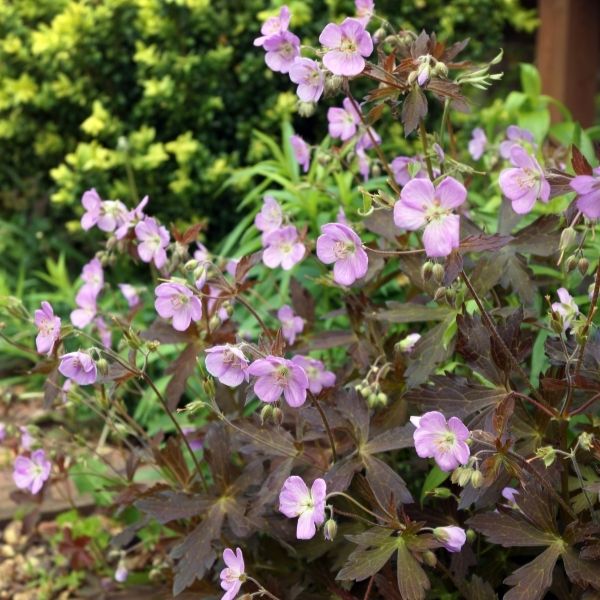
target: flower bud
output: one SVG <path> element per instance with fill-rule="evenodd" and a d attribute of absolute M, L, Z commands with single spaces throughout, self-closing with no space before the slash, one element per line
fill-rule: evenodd
<path fill-rule="evenodd" d="M 446 295 L 446 287 L 442 286 L 438 288 L 437 289 L 434 295 L 434 300 L 438 302 L 445 299 Z"/>
<path fill-rule="evenodd" d="M 550 325 L 553 332 L 559 335 L 563 334 L 564 328 L 564 323 L 562 315 L 553 311 L 550 316 Z"/>
<path fill-rule="evenodd" d="M 380 44 L 382 40 L 384 40 L 386 35 L 386 31 L 385 28 L 381 27 L 374 32 L 374 33 L 372 37 L 374 45 Z"/>
<path fill-rule="evenodd" d="M 461 487 L 466 487 L 469 483 L 471 480 L 473 473 L 472 469 L 467 468 L 463 468 L 461 472 L 458 476 L 458 485 Z"/>
<path fill-rule="evenodd" d="M 426 282 L 430 280 L 433 275 L 433 271 L 434 263 L 431 261 L 426 261 L 423 265 L 421 269 L 421 275 L 424 282 Z"/>
<path fill-rule="evenodd" d="M 586 275 L 589 268 L 589 261 L 585 257 L 581 257 L 578 262 L 577 267 L 582 276 Z"/>
<path fill-rule="evenodd" d="M 279 426 L 283 423 L 283 417 L 284 419 L 283 411 L 278 407 L 273 407 L 272 418 L 274 423 Z"/>
<path fill-rule="evenodd" d="M 214 315 L 210 318 L 209 322 L 209 326 L 211 330 L 218 328 L 221 323 L 221 321 L 218 315 Z"/>
<path fill-rule="evenodd" d="M 161 344 L 158 340 L 153 340 L 146 343 L 147 347 L 150 353 L 151 352 L 157 351 Z"/>
<path fill-rule="evenodd" d="M 323 531 L 325 540 L 329 541 L 333 541 L 336 536 L 338 528 L 336 521 L 331 518 L 325 522 Z"/>
<path fill-rule="evenodd" d="M 99 358 L 96 362 L 96 366 L 98 371 L 100 375 L 105 376 L 108 374 L 109 366 L 108 361 L 104 358 Z"/>
<path fill-rule="evenodd" d="M 299 101 L 297 104 L 297 108 L 298 114 L 302 117 L 308 118 L 314 114 L 316 110 L 316 102 L 309 102 Z"/>
<path fill-rule="evenodd" d="M 478 470 L 474 470 L 471 475 L 471 477 L 470 481 L 473 488 L 480 488 L 483 484 L 484 479 L 482 473 Z"/>
<path fill-rule="evenodd" d="M 566 227 L 562 232 L 560 237 L 559 250 L 564 251 L 575 244 L 576 240 L 576 230 L 572 227 Z"/>
<path fill-rule="evenodd" d="M 216 389 L 215 387 L 214 380 L 210 377 L 208 378 L 203 380 L 202 382 L 202 386 L 204 391 L 209 398 L 214 398 L 216 393 Z"/>
<path fill-rule="evenodd" d="M 383 392 L 379 392 L 377 395 L 377 399 L 378 403 L 382 406 L 384 406 L 388 403 L 388 398 L 387 394 Z"/>
<path fill-rule="evenodd" d="M 448 304 L 452 305 L 456 299 L 456 291 L 452 288 L 446 288 L 446 292 L 445 297 Z"/>
<path fill-rule="evenodd" d="M 426 564 L 431 567 L 435 567 L 437 563 L 437 558 L 435 554 L 435 553 L 430 550 L 428 550 L 424 552 L 422 556 L 425 563 Z"/>
<path fill-rule="evenodd" d="M 434 279 L 436 283 L 441 284 L 444 278 L 445 272 L 444 266 L 443 265 L 439 263 L 435 263 L 432 268 L 432 272 L 433 278 Z"/>
<path fill-rule="evenodd" d="M 477 536 L 476 532 L 472 529 L 467 529 L 466 533 L 466 537 L 467 541 L 471 544 L 475 541 Z"/>
<path fill-rule="evenodd" d="M 578 261 L 576 257 L 572 255 L 566 260 L 565 264 L 565 268 L 567 272 L 572 272 L 578 265 Z"/>
<path fill-rule="evenodd" d="M 367 384 L 362 387 L 360 391 L 361 396 L 366 399 L 367 398 L 373 393 L 371 387 Z"/>
<path fill-rule="evenodd" d="M 333 75 L 326 77 L 325 84 L 325 95 L 332 95 L 336 93 L 340 90 L 343 83 L 343 77 L 336 75 Z"/>
<path fill-rule="evenodd" d="M 273 406 L 269 404 L 265 404 L 261 410 L 260 415 L 261 424 L 264 425 L 265 421 L 269 420 L 273 415 L 273 411 L 274 407 Z"/>
<path fill-rule="evenodd" d="M 453 495 L 450 489 L 443 487 L 438 487 L 440 488 L 435 488 L 431 490 L 428 494 L 436 498 L 445 499 L 449 498 Z"/>
<path fill-rule="evenodd" d="M 448 67 L 443 63 L 438 61 L 435 65 L 432 70 L 433 75 L 437 76 L 446 77 L 447 77 L 448 73 Z"/>
<path fill-rule="evenodd" d="M 186 262 L 184 266 L 184 270 L 190 272 L 195 270 L 198 266 L 198 261 L 195 259 L 191 259 Z"/>

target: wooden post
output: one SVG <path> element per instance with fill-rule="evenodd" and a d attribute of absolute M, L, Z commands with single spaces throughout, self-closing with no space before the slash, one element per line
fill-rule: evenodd
<path fill-rule="evenodd" d="M 541 22 L 537 37 L 536 50 L 536 62 L 541 74 L 543 92 L 564 103 L 572 113 L 574 119 L 579 121 L 585 128 L 595 124 L 595 96 L 598 92 L 598 84 L 600 76 L 600 0 L 537 0 Z M 553 118 L 557 119 L 558 113 L 553 109 Z"/>

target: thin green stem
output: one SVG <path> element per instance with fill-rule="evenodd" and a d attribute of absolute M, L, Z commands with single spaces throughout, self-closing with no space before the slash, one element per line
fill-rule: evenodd
<path fill-rule="evenodd" d="M 371 515 L 377 519 L 381 519 L 381 516 L 375 513 L 347 494 L 343 492 L 332 492 L 327 495 L 325 500 L 335 497 L 342 497 L 348 500 L 360 508 L 367 513 Z"/>
<path fill-rule="evenodd" d="M 427 133 L 424 122 L 422 119 L 419 122 L 419 133 L 427 168 L 428 174 L 431 181 L 434 181 L 434 176 L 432 164 L 431 159 L 429 155 L 427 137 Z"/>
<path fill-rule="evenodd" d="M 246 579 L 251 582 L 255 584 L 259 589 L 258 592 L 262 595 L 264 595 L 273 600 L 280 600 L 279 598 L 270 592 L 265 588 L 255 579 L 251 577 L 246 575 Z"/>

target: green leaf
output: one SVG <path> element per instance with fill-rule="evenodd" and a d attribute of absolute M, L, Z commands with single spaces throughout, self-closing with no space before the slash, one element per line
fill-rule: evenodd
<path fill-rule="evenodd" d="M 541 93 L 541 79 L 537 69 L 533 64 L 522 63 L 520 66 L 520 77 L 522 89 L 532 100 L 536 100 Z"/>
<path fill-rule="evenodd" d="M 372 315 L 374 319 L 396 323 L 409 323 L 444 320 L 449 317 L 450 313 L 455 314 L 453 310 L 448 307 L 438 306 L 428 306 L 419 304 L 395 302 L 387 302 L 387 309 L 377 311 Z"/>
<path fill-rule="evenodd" d="M 439 487 L 450 475 L 450 472 L 445 472 L 440 469 L 435 465 L 428 474 L 422 487 L 420 498 L 420 502 L 422 506 L 424 499 L 428 492 L 435 488 Z"/>
<path fill-rule="evenodd" d="M 538 109 L 530 111 L 519 111 L 517 119 L 519 126 L 532 132 L 537 143 L 541 144 L 549 132 L 550 126 L 550 114 L 548 109 Z"/>

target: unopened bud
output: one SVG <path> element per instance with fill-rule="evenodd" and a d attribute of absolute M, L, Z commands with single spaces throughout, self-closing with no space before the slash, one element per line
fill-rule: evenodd
<path fill-rule="evenodd" d="M 149 352 L 152 352 L 157 351 L 161 344 L 160 341 L 156 340 L 154 340 L 147 342 L 147 349 L 148 347 Z"/>
<path fill-rule="evenodd" d="M 582 276 L 586 275 L 589 268 L 589 261 L 585 257 L 581 257 L 578 262 L 577 267 Z"/>
<path fill-rule="evenodd" d="M 371 173 L 372 177 L 377 177 L 381 176 L 382 171 L 381 170 L 381 166 L 380 168 L 379 164 L 374 164 L 371 169 Z"/>
<path fill-rule="evenodd" d="M 445 299 L 446 295 L 446 287 L 442 286 L 438 288 L 437 289 L 434 295 L 434 300 L 438 302 Z"/>
<path fill-rule="evenodd" d="M 325 83 L 325 91 L 326 95 L 332 95 L 336 93 L 340 90 L 343 83 L 343 77 L 336 75 L 332 75 L 326 78 Z"/>
<path fill-rule="evenodd" d="M 104 358 L 99 358 L 96 362 L 96 366 L 98 371 L 102 376 L 106 376 L 108 374 L 109 366 L 108 361 Z"/>
<path fill-rule="evenodd" d="M 562 232 L 560 237 L 559 250 L 564 251 L 575 244 L 576 240 L 576 230 L 572 227 L 566 227 Z"/>
<path fill-rule="evenodd" d="M 210 318 L 209 322 L 209 326 L 211 330 L 213 330 L 217 328 L 221 323 L 221 321 L 218 315 L 214 315 Z"/>
<path fill-rule="evenodd" d="M 362 387 L 360 391 L 361 396 L 366 399 L 367 398 L 373 393 L 371 387 L 367 384 Z"/>
<path fill-rule="evenodd" d="M 440 488 L 435 488 L 429 491 L 428 494 L 436 498 L 445 499 L 449 498 L 453 495 L 450 489 L 443 487 L 438 487 Z"/>
<path fill-rule="evenodd" d="M 373 43 L 377 45 L 377 44 L 381 43 L 381 41 L 385 39 L 386 35 L 386 31 L 384 27 L 379 27 L 374 33 L 372 37 L 373 41 Z"/>
<path fill-rule="evenodd" d="M 299 101 L 297 104 L 297 108 L 298 114 L 302 117 L 308 118 L 314 114 L 316 109 L 316 102 L 311 102 Z"/>
<path fill-rule="evenodd" d="M 460 487 L 466 487 L 471 480 L 473 473 L 472 469 L 467 468 L 463 468 L 461 472 L 459 473 L 457 482 Z"/>
<path fill-rule="evenodd" d="M 273 413 L 273 409 L 274 407 L 269 404 L 265 404 L 261 410 L 260 415 L 261 424 L 263 424 L 272 417 Z"/>
<path fill-rule="evenodd" d="M 550 317 L 550 325 L 553 332 L 559 335 L 563 334 L 564 328 L 564 323 L 562 315 L 558 313 L 553 311 Z"/>
<path fill-rule="evenodd" d="M 379 392 L 377 395 L 377 400 L 380 405 L 384 406 L 388 403 L 388 398 L 387 394 L 383 392 Z"/>
<path fill-rule="evenodd" d="M 209 398 L 214 398 L 216 391 L 214 380 L 211 378 L 207 378 L 202 381 L 202 386 L 205 393 Z"/>
<path fill-rule="evenodd" d="M 333 541 L 336 536 L 338 528 L 337 524 L 335 520 L 330 518 L 325 522 L 323 531 L 325 540 L 329 541 Z"/>
<path fill-rule="evenodd" d="M 434 263 L 431 261 L 426 261 L 423 265 L 421 269 L 421 273 L 422 279 L 426 282 L 430 280 L 433 275 L 433 271 Z"/>
<path fill-rule="evenodd" d="M 283 422 L 284 414 L 283 416 L 283 411 L 278 407 L 274 407 L 273 409 L 272 416 L 273 422 L 277 425 L 281 425 Z"/>
<path fill-rule="evenodd" d="M 435 553 L 430 550 L 428 550 L 424 552 L 422 556 L 425 563 L 426 564 L 431 567 L 435 567 L 437 563 L 437 558 L 435 554 Z"/>
<path fill-rule="evenodd" d="M 572 255 L 566 260 L 565 264 L 565 268 L 567 272 L 572 272 L 578 265 L 578 261 L 576 257 Z"/>
<path fill-rule="evenodd" d="M 472 529 L 467 529 L 466 533 L 466 537 L 467 541 L 471 544 L 475 541 L 477 536 L 476 532 Z"/>
<path fill-rule="evenodd" d="M 447 287 L 445 296 L 448 303 L 449 304 L 453 304 L 456 298 L 456 291 L 452 288 L 448 288 Z"/>
<path fill-rule="evenodd" d="M 195 259 L 191 259 L 186 262 L 184 266 L 184 270 L 190 272 L 195 270 L 198 266 L 198 261 Z"/>
<path fill-rule="evenodd" d="M 445 272 L 443 265 L 439 263 L 435 263 L 432 268 L 432 273 L 433 277 L 436 282 L 436 283 L 441 284 L 444 278 Z"/>
<path fill-rule="evenodd" d="M 482 473 L 478 470 L 474 470 L 471 475 L 471 477 L 470 481 L 473 488 L 480 488 L 483 484 L 484 479 Z"/>
<path fill-rule="evenodd" d="M 438 61 L 432 70 L 432 73 L 437 76 L 446 77 L 448 74 L 448 67 L 443 63 Z"/>

